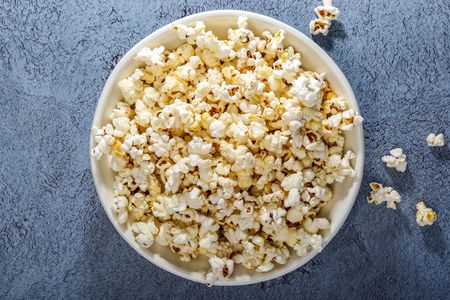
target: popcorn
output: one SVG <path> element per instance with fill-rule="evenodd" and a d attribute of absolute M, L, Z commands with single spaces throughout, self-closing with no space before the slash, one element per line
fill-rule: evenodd
<path fill-rule="evenodd" d="M 201 190 L 196 187 L 194 187 L 188 194 L 186 201 L 187 206 L 194 209 L 200 209 L 206 202 L 206 198 L 201 192 Z"/>
<path fill-rule="evenodd" d="M 285 33 L 284 30 L 279 30 L 273 37 L 270 32 L 266 31 L 262 33 L 263 37 L 267 43 L 266 46 L 266 52 L 270 55 L 274 55 L 277 50 L 282 50 L 283 48 L 283 42 L 285 37 Z"/>
<path fill-rule="evenodd" d="M 314 10 L 317 16 L 317 17 L 326 19 L 331 20 L 335 20 L 339 17 L 340 13 L 340 12 L 337 7 L 332 6 L 332 0 L 324 0 L 323 3 L 325 5 L 316 7 Z"/>
<path fill-rule="evenodd" d="M 286 208 L 294 206 L 300 203 L 300 197 L 299 190 L 295 188 L 290 190 L 289 191 L 287 198 L 285 198 L 284 203 L 284 205 Z"/>
<path fill-rule="evenodd" d="M 233 272 L 234 266 L 234 261 L 230 259 L 215 257 L 217 256 L 214 256 L 209 259 L 209 263 L 211 268 L 209 272 L 207 273 L 206 277 L 206 281 L 207 281 L 209 285 L 211 285 L 216 281 L 220 279 L 228 279 L 232 272 Z"/>
<path fill-rule="evenodd" d="M 356 114 L 353 109 L 349 109 L 349 110 L 343 112 L 342 115 L 342 121 L 341 130 L 346 131 L 351 130 L 353 127 L 354 126 L 362 123 L 363 119 L 361 116 L 357 115 Z"/>
<path fill-rule="evenodd" d="M 294 132 L 300 128 L 304 125 L 304 121 L 302 115 L 302 111 L 300 107 L 292 107 L 284 113 L 283 112 L 282 119 L 284 124 L 283 125 L 292 132 Z"/>
<path fill-rule="evenodd" d="M 196 43 L 196 38 L 201 35 L 205 32 L 205 24 L 202 22 L 197 21 L 195 25 L 195 27 L 190 27 L 185 25 L 179 24 L 174 24 L 172 25 L 172 29 L 176 31 L 178 35 L 179 38 L 187 41 L 187 43 L 192 44 Z"/>
<path fill-rule="evenodd" d="M 150 247 L 153 243 L 154 241 L 154 236 L 158 233 L 158 229 L 155 225 L 153 221 L 149 221 L 145 222 L 136 222 L 132 224 L 132 230 L 135 235 L 135 239 L 142 247 L 146 248 Z"/>
<path fill-rule="evenodd" d="M 354 177 L 356 174 L 355 170 L 350 166 L 350 161 L 355 158 L 355 154 L 351 151 L 347 151 L 344 157 L 341 158 L 339 154 L 333 154 L 328 157 L 325 170 L 330 176 L 330 180 L 326 179 L 329 184 L 335 181 L 340 182 L 344 181 L 348 177 Z"/>
<path fill-rule="evenodd" d="M 231 133 L 231 137 L 235 140 L 236 143 L 240 144 L 244 144 L 247 142 L 248 138 L 247 136 L 248 128 L 243 122 L 238 122 L 236 123 L 232 123 L 229 128 L 229 132 Z"/>
<path fill-rule="evenodd" d="M 283 145 L 287 143 L 289 139 L 288 137 L 284 136 L 281 135 L 279 131 L 278 131 L 274 134 L 272 134 L 266 135 L 264 139 L 260 145 L 265 149 L 276 154 L 281 155 L 283 149 Z"/>
<path fill-rule="evenodd" d="M 416 204 L 417 211 L 416 216 L 416 221 L 419 226 L 426 226 L 431 225 L 435 222 L 437 218 L 437 214 L 435 213 L 433 209 L 429 208 L 426 207 L 423 201 L 422 201 Z"/>
<path fill-rule="evenodd" d="M 390 151 L 390 155 L 387 155 L 382 157 L 382 161 L 386 163 L 386 166 L 390 168 L 394 168 L 398 171 L 401 172 L 405 172 L 407 166 L 406 157 L 406 156 L 401 148 L 396 148 L 391 150 Z"/>
<path fill-rule="evenodd" d="M 288 210 L 286 218 L 289 222 L 294 223 L 298 223 L 302 221 L 304 217 L 304 215 L 308 213 L 309 209 L 305 204 L 299 203 L 299 204 L 292 207 Z"/>
<path fill-rule="evenodd" d="M 262 82 L 260 82 L 252 72 L 246 72 L 248 73 L 240 74 L 240 76 L 242 83 L 242 88 L 244 97 L 250 100 L 255 96 L 260 95 L 263 93 L 265 86 Z"/>
<path fill-rule="evenodd" d="M 312 107 L 320 104 L 322 100 L 323 93 L 322 89 L 326 86 L 323 80 L 325 74 L 310 73 L 312 72 L 305 72 L 300 75 L 293 83 L 292 87 L 289 91 L 289 95 L 296 97 L 301 103 L 307 107 Z"/>
<path fill-rule="evenodd" d="M 142 48 L 136 55 L 136 59 L 141 61 L 148 65 L 153 66 L 163 66 L 165 65 L 164 60 L 164 54 L 165 48 L 162 46 L 153 49 L 151 49 L 147 47 Z"/>
<path fill-rule="evenodd" d="M 317 18 L 315 19 L 310 21 L 309 25 L 310 31 L 313 35 L 316 35 L 321 34 L 325 36 L 328 35 L 329 29 L 331 26 L 331 21 L 323 18 Z"/>
<path fill-rule="evenodd" d="M 302 224 L 303 229 L 308 232 L 312 234 L 316 234 L 319 230 L 325 230 L 330 228 L 330 224 L 328 220 L 325 218 L 316 218 L 312 220 L 313 219 L 307 218 Z"/>
<path fill-rule="evenodd" d="M 253 120 L 250 124 L 249 129 L 249 135 L 247 136 L 253 140 L 259 141 L 260 140 L 263 138 L 268 130 L 268 129 L 265 125 L 260 122 L 254 121 Z"/>
<path fill-rule="evenodd" d="M 127 221 L 128 217 L 128 201 L 127 197 L 123 196 L 118 196 L 120 197 L 115 197 L 114 200 L 112 208 L 113 212 L 117 214 L 119 224 L 123 224 Z"/>
<path fill-rule="evenodd" d="M 144 216 L 145 211 L 149 208 L 148 203 L 149 197 L 144 194 L 140 192 L 138 192 L 129 197 L 129 209 L 134 219 L 139 220 Z"/>
<path fill-rule="evenodd" d="M 379 183 L 375 182 L 370 182 L 370 186 L 372 190 L 367 197 L 368 204 L 369 203 L 375 203 L 376 205 L 380 205 L 381 203 L 386 202 L 387 207 L 392 209 L 396 209 L 396 203 L 399 203 L 401 201 L 401 197 L 398 192 L 393 189 L 392 187 L 383 187 L 383 185 Z"/>
<path fill-rule="evenodd" d="M 224 137 L 225 135 L 226 125 L 220 120 L 216 120 L 212 122 L 210 126 L 210 133 L 212 137 L 218 137 L 216 138 Z"/>
<path fill-rule="evenodd" d="M 322 236 L 321 236 L 317 234 L 310 234 L 306 232 L 302 229 L 299 229 L 297 234 L 298 238 L 299 241 L 293 247 L 296 252 L 297 256 L 303 256 L 308 255 L 312 250 L 320 252 L 322 249 L 322 245 L 323 241 Z"/>
<path fill-rule="evenodd" d="M 109 124 L 92 130 L 92 155 L 96 160 L 106 156 L 111 168 L 116 174 L 114 179 L 112 209 L 119 223 L 129 225 L 138 244 L 149 248 L 154 242 L 169 247 L 184 262 L 202 255 L 208 258 L 211 266 L 206 280 L 212 285 L 215 281 L 229 278 L 236 263 L 256 272 L 269 272 L 278 264 L 287 264 L 291 247 L 300 256 L 321 250 L 323 230 L 331 228 L 328 220 L 317 216 L 322 208 L 333 196 L 330 185 L 356 175 L 350 161 L 356 157 L 352 151 L 344 151 L 346 131 L 351 130 L 363 120 L 346 102 L 332 91 L 324 75 L 302 69 L 301 55 L 292 48 L 284 46 L 285 32 L 280 31 L 273 34 L 267 31 L 258 38 L 248 27 L 248 18 L 239 17 L 236 27 L 228 30 L 228 40 L 222 40 L 206 29 L 204 23 L 198 21 L 193 27 L 177 24 L 171 26 L 185 43 L 173 50 L 143 47 L 135 57 L 143 65 L 118 83 L 123 98 L 112 111 Z M 395 191 L 384 188 L 383 192 L 374 192 L 370 199 L 378 203 L 386 201 L 392 208 L 401 198 Z M 339 14 L 326 6 L 318 12 L 328 21 Z"/>
<path fill-rule="evenodd" d="M 329 29 L 331 26 L 331 21 L 336 19 L 340 16 L 340 12 L 337 7 L 332 6 L 332 0 L 324 0 L 323 3 L 325 5 L 316 7 L 314 10 L 318 18 L 311 21 L 309 25 L 310 31 L 313 35 L 321 34 L 325 36 L 328 34 Z"/>
<path fill-rule="evenodd" d="M 162 196 L 161 198 L 164 209 L 168 214 L 173 214 L 171 213 L 183 211 L 187 208 L 187 204 L 185 195 L 175 195 L 171 196 Z"/>
<path fill-rule="evenodd" d="M 302 188 L 302 184 L 303 176 L 301 172 L 299 172 L 287 176 L 284 178 L 281 184 L 282 188 L 286 191 L 289 191 L 293 189 L 300 189 Z"/>
<path fill-rule="evenodd" d="M 435 135 L 434 133 L 430 133 L 426 138 L 427 144 L 429 147 L 440 147 L 444 146 L 445 142 L 444 135 L 442 134 Z"/>
<path fill-rule="evenodd" d="M 134 104 L 134 103 L 140 96 L 140 94 L 143 89 L 143 83 L 140 79 L 144 76 L 144 74 L 141 69 L 136 69 L 134 73 L 129 77 L 120 81 L 119 80 L 118 86 L 121 91 L 125 101 L 129 104 Z"/>

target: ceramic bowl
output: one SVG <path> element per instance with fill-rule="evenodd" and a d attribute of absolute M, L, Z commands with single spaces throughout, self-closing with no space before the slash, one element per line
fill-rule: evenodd
<path fill-rule="evenodd" d="M 249 27 L 255 34 L 260 35 L 265 29 L 274 32 L 283 29 L 286 33 L 285 45 L 290 45 L 301 53 L 303 67 L 308 70 L 326 73 L 326 78 L 335 92 L 346 99 L 352 108 L 359 113 L 358 105 L 351 87 L 341 70 L 325 52 L 309 38 L 295 29 L 275 19 L 262 15 L 245 11 L 227 10 L 220 10 L 200 13 L 180 19 L 174 22 L 190 25 L 198 21 L 204 21 L 208 30 L 212 30 L 219 38 L 224 38 L 228 28 L 236 26 L 238 16 L 245 16 L 249 18 Z M 107 215 L 118 232 L 138 253 L 157 266 L 176 275 L 196 282 L 205 283 L 205 275 L 208 269 L 208 264 L 206 258 L 197 259 L 187 263 L 180 261 L 178 257 L 167 248 L 155 244 L 147 249 L 140 247 L 135 241 L 129 225 L 119 225 L 111 208 L 113 200 L 113 181 L 114 175 L 107 162 L 107 157 L 97 161 L 91 157 L 91 168 L 95 184 L 99 197 Z M 169 49 L 174 49 L 183 43 L 171 29 L 171 23 L 147 36 L 126 53 L 118 63 L 107 80 L 97 106 L 93 122 L 93 126 L 101 127 L 109 121 L 108 116 L 121 98 L 121 93 L 117 86 L 118 81 L 130 75 L 139 64 L 134 58 L 138 51 L 145 46 L 154 47 L 162 45 Z M 353 162 L 357 175 L 333 186 L 334 197 L 331 203 L 321 210 L 321 215 L 327 217 L 331 223 L 331 228 L 324 233 L 324 245 L 328 244 L 338 232 L 344 223 L 356 199 L 363 174 L 364 156 L 364 141 L 362 124 L 346 135 L 346 143 L 345 148 L 356 152 L 356 158 Z M 294 253 L 286 265 L 278 265 L 268 273 L 259 273 L 248 270 L 238 265 L 229 280 L 216 282 L 215 285 L 223 285 L 230 286 L 251 284 L 272 279 L 293 271 L 311 260 L 317 253 L 313 252 L 305 257 L 297 257 Z M 89 146 L 94 147 L 92 137 Z"/>

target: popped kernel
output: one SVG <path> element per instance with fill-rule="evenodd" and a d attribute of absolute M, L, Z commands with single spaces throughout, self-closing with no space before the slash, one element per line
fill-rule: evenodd
<path fill-rule="evenodd" d="M 426 138 L 427 144 L 430 147 L 441 147 L 445 145 L 445 141 L 443 133 L 435 135 L 434 133 L 430 133 Z"/>
<path fill-rule="evenodd" d="M 340 12 L 338 8 L 332 5 L 332 0 L 323 0 L 323 5 L 316 7 L 314 11 L 318 17 L 310 22 L 310 32 L 314 35 L 321 34 L 325 36 L 327 35 L 331 26 L 331 21 L 336 20 L 340 16 Z"/>
<path fill-rule="evenodd" d="M 401 202 L 401 197 L 399 193 L 391 187 L 385 187 L 381 184 L 376 182 L 370 182 L 370 186 L 372 190 L 367 197 L 368 203 L 375 203 L 377 206 L 385 202 L 387 207 L 392 209 L 396 209 L 396 204 Z"/>
<path fill-rule="evenodd" d="M 435 213 L 433 209 L 429 208 L 426 207 L 424 202 L 422 201 L 416 204 L 417 211 L 416 216 L 416 221 L 419 226 L 427 226 L 431 225 L 435 222 L 437 218 L 437 214 Z"/>

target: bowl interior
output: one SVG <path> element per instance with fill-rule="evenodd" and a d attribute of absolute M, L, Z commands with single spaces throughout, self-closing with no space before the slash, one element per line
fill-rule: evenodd
<path fill-rule="evenodd" d="M 302 56 L 303 67 L 309 70 L 326 73 L 326 78 L 337 94 L 345 98 L 354 109 L 359 112 L 358 106 L 350 85 L 340 70 L 322 49 L 304 35 L 285 24 L 265 16 L 241 11 L 213 11 L 190 16 L 180 20 L 176 23 L 191 24 L 198 20 L 205 22 L 207 29 L 212 31 L 221 38 L 225 38 L 227 29 L 235 26 L 238 16 L 244 15 L 249 17 L 249 26 L 258 36 L 265 30 L 275 32 L 283 28 L 286 32 L 286 39 L 285 44 L 293 46 Z M 176 254 L 172 253 L 169 249 L 155 244 L 149 249 L 141 248 L 135 241 L 128 225 L 119 225 L 111 209 L 113 197 L 112 190 L 114 175 L 108 164 L 107 158 L 96 161 L 91 158 L 92 171 L 98 194 L 108 216 L 122 237 L 139 253 L 153 263 L 168 271 L 185 278 L 203 283 L 208 266 L 206 258 L 200 258 L 188 263 L 181 262 Z M 174 49 L 183 43 L 167 25 L 148 36 L 129 51 L 120 61 L 110 76 L 105 86 L 96 109 L 93 126 L 101 127 L 109 121 L 108 116 L 122 96 L 117 86 L 119 80 L 130 75 L 139 64 L 134 59 L 135 54 L 144 46 L 155 47 L 163 45 L 168 49 Z M 325 216 L 331 221 L 331 229 L 324 233 L 325 245 L 331 240 L 341 227 L 352 207 L 359 189 L 362 176 L 364 150 L 362 126 L 358 126 L 346 135 L 346 148 L 357 153 L 353 164 L 357 173 L 357 177 L 349 179 L 342 183 L 333 185 L 334 198 L 332 202 L 321 210 L 321 215 Z M 279 265 L 267 273 L 251 272 L 238 265 L 229 280 L 215 283 L 219 285 L 241 285 L 254 283 L 275 278 L 296 269 L 307 262 L 317 253 L 313 252 L 309 255 L 301 258 L 293 254 L 286 265 Z M 91 148 L 93 142 L 91 137 Z"/>

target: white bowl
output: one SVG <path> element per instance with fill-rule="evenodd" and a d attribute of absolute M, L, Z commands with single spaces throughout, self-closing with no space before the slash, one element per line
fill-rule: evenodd
<path fill-rule="evenodd" d="M 247 16 L 249 20 L 249 28 L 259 35 L 265 30 L 273 32 L 283 29 L 286 33 L 286 45 L 291 45 L 301 53 L 303 66 L 309 70 L 326 73 L 326 77 L 334 91 L 339 95 L 344 97 L 355 111 L 359 113 L 359 108 L 352 90 L 345 76 L 329 56 L 313 41 L 297 30 L 281 22 L 266 16 L 245 11 L 227 10 L 220 10 L 200 13 L 177 20 L 176 23 L 191 24 L 199 20 L 205 22 L 208 30 L 212 30 L 220 38 L 225 38 L 228 27 L 234 27 L 239 16 Z M 184 278 L 205 284 L 205 274 L 208 269 L 207 259 L 202 258 L 186 263 L 179 260 L 178 256 L 170 251 L 168 247 L 163 247 L 155 244 L 149 249 L 142 248 L 135 241 L 129 227 L 118 223 L 111 209 L 113 194 L 112 188 L 114 175 L 107 163 L 106 157 L 98 161 L 91 157 L 91 168 L 96 188 L 102 204 L 111 222 L 123 238 L 141 255 L 154 264 L 165 270 Z M 183 43 L 171 29 L 169 24 L 154 32 L 142 40 L 124 55 L 110 75 L 106 83 L 98 103 L 94 117 L 93 126 L 101 127 L 108 122 L 108 117 L 114 107 L 121 98 L 121 94 L 117 86 L 119 80 L 131 74 L 139 64 L 133 59 L 138 51 L 145 46 L 155 47 L 162 45 L 171 50 Z M 356 158 L 353 163 L 357 174 L 355 178 L 348 179 L 343 183 L 337 184 L 333 187 L 334 193 L 333 201 L 326 207 L 321 210 L 321 215 L 328 217 L 331 223 L 331 229 L 325 233 L 324 244 L 329 243 L 343 225 L 353 205 L 358 193 L 363 173 L 364 157 L 364 141 L 362 125 L 357 127 L 346 135 L 346 148 L 356 152 Z M 241 266 L 237 266 L 235 271 L 229 280 L 216 282 L 215 285 L 246 285 L 268 280 L 284 275 L 302 266 L 318 253 L 314 252 L 305 257 L 297 257 L 294 253 L 286 265 L 279 265 L 269 272 L 265 273 L 258 273 L 247 270 Z M 90 144 L 91 150 L 94 144 L 91 136 Z"/>

